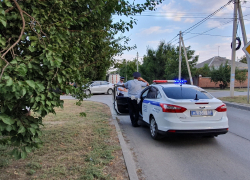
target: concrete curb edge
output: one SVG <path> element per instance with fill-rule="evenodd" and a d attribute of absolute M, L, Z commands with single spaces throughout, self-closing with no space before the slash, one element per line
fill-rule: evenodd
<path fill-rule="evenodd" d="M 236 108 L 250 111 L 250 104 L 249 106 L 247 105 L 235 103 L 230 102 L 226 101 L 223 101 L 227 106 Z"/>
<path fill-rule="evenodd" d="M 129 177 L 130 180 L 138 180 L 138 177 L 136 171 L 136 166 L 134 161 L 133 158 L 132 154 L 125 141 L 120 128 L 116 119 L 117 118 L 112 115 L 114 124 L 115 124 L 116 129 L 119 140 L 122 150 L 124 158 L 124 159 L 127 169 Z"/>

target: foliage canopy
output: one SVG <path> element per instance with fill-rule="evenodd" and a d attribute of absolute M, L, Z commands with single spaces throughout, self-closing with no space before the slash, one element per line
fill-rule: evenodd
<path fill-rule="evenodd" d="M 143 63 L 140 67 L 140 70 L 144 79 L 148 81 L 150 84 L 153 80 L 158 79 L 178 79 L 179 59 L 179 47 L 175 47 L 170 44 L 166 44 L 163 40 L 159 45 L 157 49 L 158 50 L 154 50 L 149 48 L 148 47 L 147 54 L 143 59 Z M 187 55 L 188 59 L 192 59 L 192 61 L 189 61 L 190 71 L 191 69 L 191 75 L 195 73 L 195 66 L 198 60 L 198 56 L 194 56 L 195 51 L 190 49 L 190 47 L 186 47 Z M 182 49 L 182 53 L 181 74 L 181 78 L 184 79 L 189 79 L 189 77 L 186 63 L 183 48 Z"/>
<path fill-rule="evenodd" d="M 230 82 L 230 76 L 231 68 L 228 64 L 228 62 L 224 63 L 226 64 L 221 64 L 218 69 L 216 69 L 213 67 L 211 71 L 211 81 L 216 83 L 216 85 L 219 81 L 221 83 L 220 86 L 221 89 L 223 89 L 227 87 L 229 82 Z"/>
<path fill-rule="evenodd" d="M 75 88 L 69 85 L 69 82 L 75 82 L 80 87 L 87 82 L 102 77 L 110 65 L 113 61 L 112 57 L 120 53 L 126 49 L 130 51 L 131 47 L 126 47 L 126 43 L 129 39 L 125 37 L 119 38 L 115 38 L 115 34 L 131 29 L 136 22 L 132 17 L 128 23 L 121 20 L 118 22 L 112 22 L 112 15 L 127 16 L 135 15 L 147 9 L 153 10 L 154 8 L 161 0 L 157 1 L 149 0 L 141 4 L 130 3 L 127 1 L 108 0 L 104 1 L 100 0 L 77 0 L 73 1 L 65 0 L 51 0 L 47 1 L 41 0 L 5 0 L 0 2 L 0 68 L 1 72 L 0 79 L 0 143 L 11 143 L 16 146 L 12 153 L 16 158 L 25 158 L 30 151 L 34 148 L 40 147 L 42 143 L 39 137 L 41 134 L 40 125 L 42 125 L 42 118 L 49 113 L 55 113 L 54 108 L 59 106 L 63 107 L 63 101 L 59 99 L 61 95 L 53 91 L 58 88 L 67 94 L 75 94 L 77 98 L 81 101 L 86 97 L 82 88 Z M 26 116 L 28 106 L 35 114 L 31 116 Z M 125 44 L 119 43 L 122 38 Z"/>

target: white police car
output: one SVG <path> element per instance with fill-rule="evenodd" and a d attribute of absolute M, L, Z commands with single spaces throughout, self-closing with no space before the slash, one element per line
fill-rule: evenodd
<path fill-rule="evenodd" d="M 150 125 L 150 132 L 153 139 L 157 139 L 163 136 L 161 135 L 178 134 L 195 134 L 213 137 L 218 135 L 228 133 L 228 120 L 226 112 L 228 107 L 220 100 L 214 97 L 202 88 L 192 85 L 182 84 L 184 81 L 164 80 L 155 80 L 153 84 L 144 89 L 141 94 L 141 100 L 139 104 L 140 108 L 140 119 Z M 117 97 L 114 92 L 114 107 L 118 115 L 123 115 L 128 114 L 128 110 L 127 97 Z"/>

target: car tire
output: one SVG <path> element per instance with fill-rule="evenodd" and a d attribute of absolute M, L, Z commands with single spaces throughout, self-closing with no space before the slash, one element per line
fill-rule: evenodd
<path fill-rule="evenodd" d="M 150 122 L 150 133 L 152 138 L 156 140 L 163 138 L 162 137 L 158 132 L 158 127 L 154 117 L 152 116 L 151 115 Z"/>
<path fill-rule="evenodd" d="M 108 95 L 112 95 L 113 94 L 113 90 L 112 89 L 108 89 L 107 93 Z"/>
<path fill-rule="evenodd" d="M 91 91 L 90 90 L 86 90 L 85 93 L 87 96 L 91 94 Z"/>

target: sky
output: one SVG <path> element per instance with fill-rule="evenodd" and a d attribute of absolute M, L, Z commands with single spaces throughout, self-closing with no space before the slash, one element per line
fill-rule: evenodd
<path fill-rule="evenodd" d="M 130 51 L 124 51 L 124 55 L 116 57 L 116 59 L 122 59 L 133 60 L 136 56 L 138 51 L 139 57 L 139 61 L 141 62 L 144 55 L 146 55 L 148 47 L 156 50 L 161 40 L 166 42 L 166 43 L 173 39 L 180 31 L 184 31 L 203 19 L 227 3 L 230 0 L 165 0 L 162 4 L 158 5 L 156 11 L 146 11 L 134 17 L 138 20 L 134 28 L 129 31 L 118 35 L 121 36 L 126 35 L 131 39 L 128 45 L 132 46 L 136 44 L 137 49 Z M 190 32 L 183 35 L 185 46 L 191 46 L 191 50 L 195 50 L 195 55 L 199 55 L 198 64 L 215 56 L 225 57 L 231 60 L 231 47 L 233 27 L 233 10 L 234 4 L 231 3 L 212 17 Z M 248 0 L 241 3 L 244 18 L 246 33 L 248 37 L 248 42 L 250 39 L 250 0 Z M 243 50 L 242 52 L 243 42 L 240 24 L 237 29 L 237 36 L 241 38 L 242 44 L 240 49 L 236 53 L 236 60 L 242 57 L 244 54 Z M 172 45 L 178 46 L 179 40 L 177 36 L 172 42 Z M 119 16 L 113 16 L 115 21 L 126 18 Z M 199 34 L 209 30 L 212 30 L 202 35 L 197 36 L 196 32 Z M 135 3 L 140 3 L 144 0 L 136 0 Z"/>

